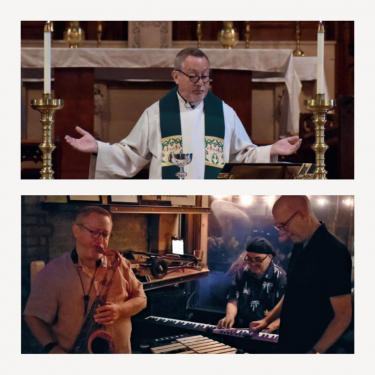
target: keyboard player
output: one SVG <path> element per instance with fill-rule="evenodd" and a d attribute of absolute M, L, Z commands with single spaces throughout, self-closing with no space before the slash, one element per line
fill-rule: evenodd
<path fill-rule="evenodd" d="M 217 328 L 232 328 L 234 325 L 238 327 L 247 328 L 252 321 L 258 321 L 264 318 L 278 303 L 283 297 L 286 284 L 286 274 L 284 270 L 273 262 L 273 257 L 275 252 L 270 242 L 261 237 L 256 237 L 251 239 L 246 248 L 245 264 L 234 276 L 228 297 L 228 303 L 226 309 L 226 316 L 218 322 Z M 279 328 L 279 318 L 263 329 L 266 332 L 273 332 Z"/>

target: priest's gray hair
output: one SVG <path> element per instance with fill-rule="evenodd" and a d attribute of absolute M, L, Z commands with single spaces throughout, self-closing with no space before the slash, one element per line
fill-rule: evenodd
<path fill-rule="evenodd" d="M 181 70 L 182 67 L 186 58 L 189 56 L 204 58 L 206 58 L 209 63 L 209 61 L 208 57 L 199 49 L 197 48 L 189 47 L 191 48 L 186 48 L 180 51 L 177 55 L 174 62 L 174 70 Z"/>

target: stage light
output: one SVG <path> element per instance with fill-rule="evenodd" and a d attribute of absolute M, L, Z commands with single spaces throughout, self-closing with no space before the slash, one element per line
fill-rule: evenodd
<path fill-rule="evenodd" d="M 353 205 L 353 199 L 351 198 L 346 198 L 348 199 L 344 199 L 343 202 L 345 205 L 349 206 Z"/>
<path fill-rule="evenodd" d="M 253 201 L 253 196 L 249 195 L 241 195 L 240 198 L 242 204 L 245 205 L 251 205 Z"/>
<path fill-rule="evenodd" d="M 269 205 L 272 205 L 275 201 L 275 197 L 276 199 L 275 195 L 270 195 L 272 196 L 267 196 L 267 201 Z"/>
<path fill-rule="evenodd" d="M 321 198 L 320 199 L 319 197 L 318 202 L 321 206 L 325 205 L 326 201 L 325 199 Z"/>

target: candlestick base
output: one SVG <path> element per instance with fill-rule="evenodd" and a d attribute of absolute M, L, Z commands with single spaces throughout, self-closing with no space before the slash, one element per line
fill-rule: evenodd
<path fill-rule="evenodd" d="M 32 108 L 41 112 L 41 121 L 43 128 L 43 139 L 42 143 L 38 146 L 43 154 L 42 159 L 43 163 L 43 167 L 40 172 L 41 176 L 40 179 L 53 179 L 54 172 L 52 169 L 52 153 L 56 147 L 52 142 L 51 135 L 52 137 L 52 129 L 54 121 L 54 112 L 59 109 L 63 108 L 64 104 L 63 100 L 59 99 L 52 99 L 50 94 L 43 94 L 43 99 L 37 99 L 31 100 L 31 106 Z"/>
<path fill-rule="evenodd" d="M 298 57 L 304 57 L 305 55 L 303 51 L 298 47 L 297 47 L 295 51 L 294 49 L 293 56 Z"/>
<path fill-rule="evenodd" d="M 308 100 L 304 100 L 304 104 L 305 108 L 313 113 L 313 121 L 315 125 L 315 142 L 312 147 L 315 153 L 316 157 L 316 166 L 313 178 L 316 179 L 327 179 L 327 175 L 328 173 L 325 169 L 325 153 L 329 147 L 326 144 L 324 138 L 324 125 L 326 121 L 326 113 L 334 108 L 336 104 L 334 100 L 325 100 L 325 94 L 316 94 L 314 99 Z"/>

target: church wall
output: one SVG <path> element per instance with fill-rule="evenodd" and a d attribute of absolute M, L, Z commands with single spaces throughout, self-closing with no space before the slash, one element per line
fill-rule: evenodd
<path fill-rule="evenodd" d="M 150 89 L 144 88 L 114 88 L 108 90 L 109 117 L 108 132 L 108 142 L 113 143 L 118 142 L 127 136 L 133 128 L 145 110 L 147 108 L 164 96 L 170 90 L 166 89 L 153 89 L 151 84 Z"/>

